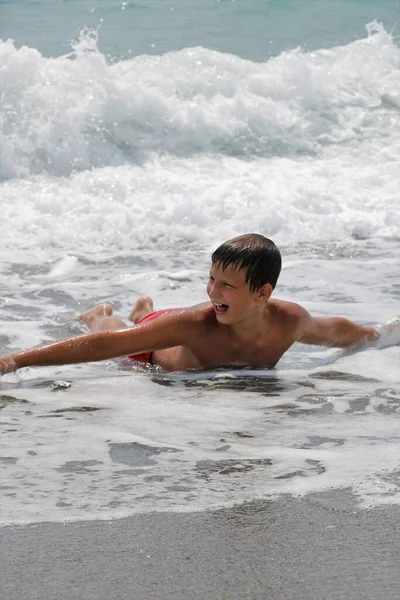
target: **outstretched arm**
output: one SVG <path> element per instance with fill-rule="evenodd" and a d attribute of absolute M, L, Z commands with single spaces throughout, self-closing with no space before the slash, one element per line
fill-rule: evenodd
<path fill-rule="evenodd" d="M 121 334 L 126 330 L 117 330 L 119 331 L 92 333 L 69 338 L 37 348 L 35 348 L 0 358 L 0 373 L 4 374 L 24 367 L 35 366 L 42 366 L 79 363 L 84 362 L 99 361 L 120 356 L 124 354 L 125 343 L 129 340 L 122 338 Z"/>
<path fill-rule="evenodd" d="M 152 350 L 156 350 L 180 345 L 185 342 L 187 330 L 189 326 L 186 319 L 176 315 L 163 315 L 156 320 L 136 327 L 112 331 L 105 331 L 76 336 L 43 346 L 22 352 L 0 357 L 0 374 L 8 373 L 23 367 L 56 365 L 88 362 L 105 360 Z"/>
<path fill-rule="evenodd" d="M 378 330 L 374 327 L 366 327 L 355 323 L 347 319 L 340 317 L 327 318 L 313 317 L 306 311 L 303 308 L 300 320 L 299 334 L 298 341 L 305 344 L 324 345 L 339 347 L 346 347 L 364 341 L 376 341 L 380 335 Z"/>

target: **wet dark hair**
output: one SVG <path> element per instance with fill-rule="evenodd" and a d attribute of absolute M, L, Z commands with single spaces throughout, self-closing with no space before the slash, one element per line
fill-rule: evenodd
<path fill-rule="evenodd" d="M 282 260 L 280 252 L 274 242 L 267 238 L 259 234 L 255 234 L 251 233 L 242 235 L 226 241 L 215 250 L 212 255 L 212 264 L 223 269 L 229 266 L 238 269 L 244 269 L 246 272 L 246 282 L 249 286 L 252 293 L 267 283 L 275 288 L 281 269 Z"/>

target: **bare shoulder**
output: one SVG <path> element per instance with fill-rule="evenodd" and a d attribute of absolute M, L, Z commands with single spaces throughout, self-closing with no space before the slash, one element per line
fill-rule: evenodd
<path fill-rule="evenodd" d="M 127 349 L 126 354 L 134 354 L 142 352 L 149 349 L 157 350 L 184 345 L 190 345 L 194 339 L 198 339 L 200 335 L 207 333 L 207 318 L 210 323 L 209 310 L 208 302 L 207 304 L 183 308 L 178 308 L 171 310 L 131 327 L 111 332 L 110 336 L 114 337 L 122 348 L 122 344 L 126 343 Z"/>
<path fill-rule="evenodd" d="M 211 323 L 213 319 L 215 320 L 214 312 L 210 302 L 206 302 L 201 304 L 173 309 L 161 315 L 156 318 L 144 323 L 147 327 L 155 330 L 174 327 L 178 328 L 182 331 L 194 332 Z"/>
<path fill-rule="evenodd" d="M 310 318 L 309 312 L 300 305 L 296 303 L 277 299 L 271 299 L 268 304 L 269 309 L 275 318 L 280 320 L 292 329 L 294 328 L 299 332 Z"/>
<path fill-rule="evenodd" d="M 214 314 L 212 306 L 210 302 L 205 302 L 203 303 L 187 307 L 178 308 L 170 312 L 168 312 L 166 316 L 175 321 L 180 322 L 192 323 L 194 324 L 198 323 L 207 322 Z"/>
<path fill-rule="evenodd" d="M 199 340 L 210 334 L 214 327 L 216 321 L 214 311 L 210 302 L 200 304 L 176 309 L 150 322 L 157 328 L 157 321 L 160 329 L 167 329 L 174 331 L 179 341 L 178 345 L 191 346 L 194 340 Z M 165 325 L 161 320 L 165 318 Z"/>

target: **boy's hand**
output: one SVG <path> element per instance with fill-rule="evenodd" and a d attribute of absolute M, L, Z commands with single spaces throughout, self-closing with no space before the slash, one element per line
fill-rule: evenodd
<path fill-rule="evenodd" d="M 5 357 L 0 357 L 0 375 L 2 375 L 15 371 L 17 367 L 15 362 L 12 356 L 3 356 Z"/>

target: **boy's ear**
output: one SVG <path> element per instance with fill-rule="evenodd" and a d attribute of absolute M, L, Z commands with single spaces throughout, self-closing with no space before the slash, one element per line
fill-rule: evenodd
<path fill-rule="evenodd" d="M 257 290 L 257 300 L 262 303 L 268 301 L 273 291 L 272 285 L 268 283 L 266 283 Z"/>

